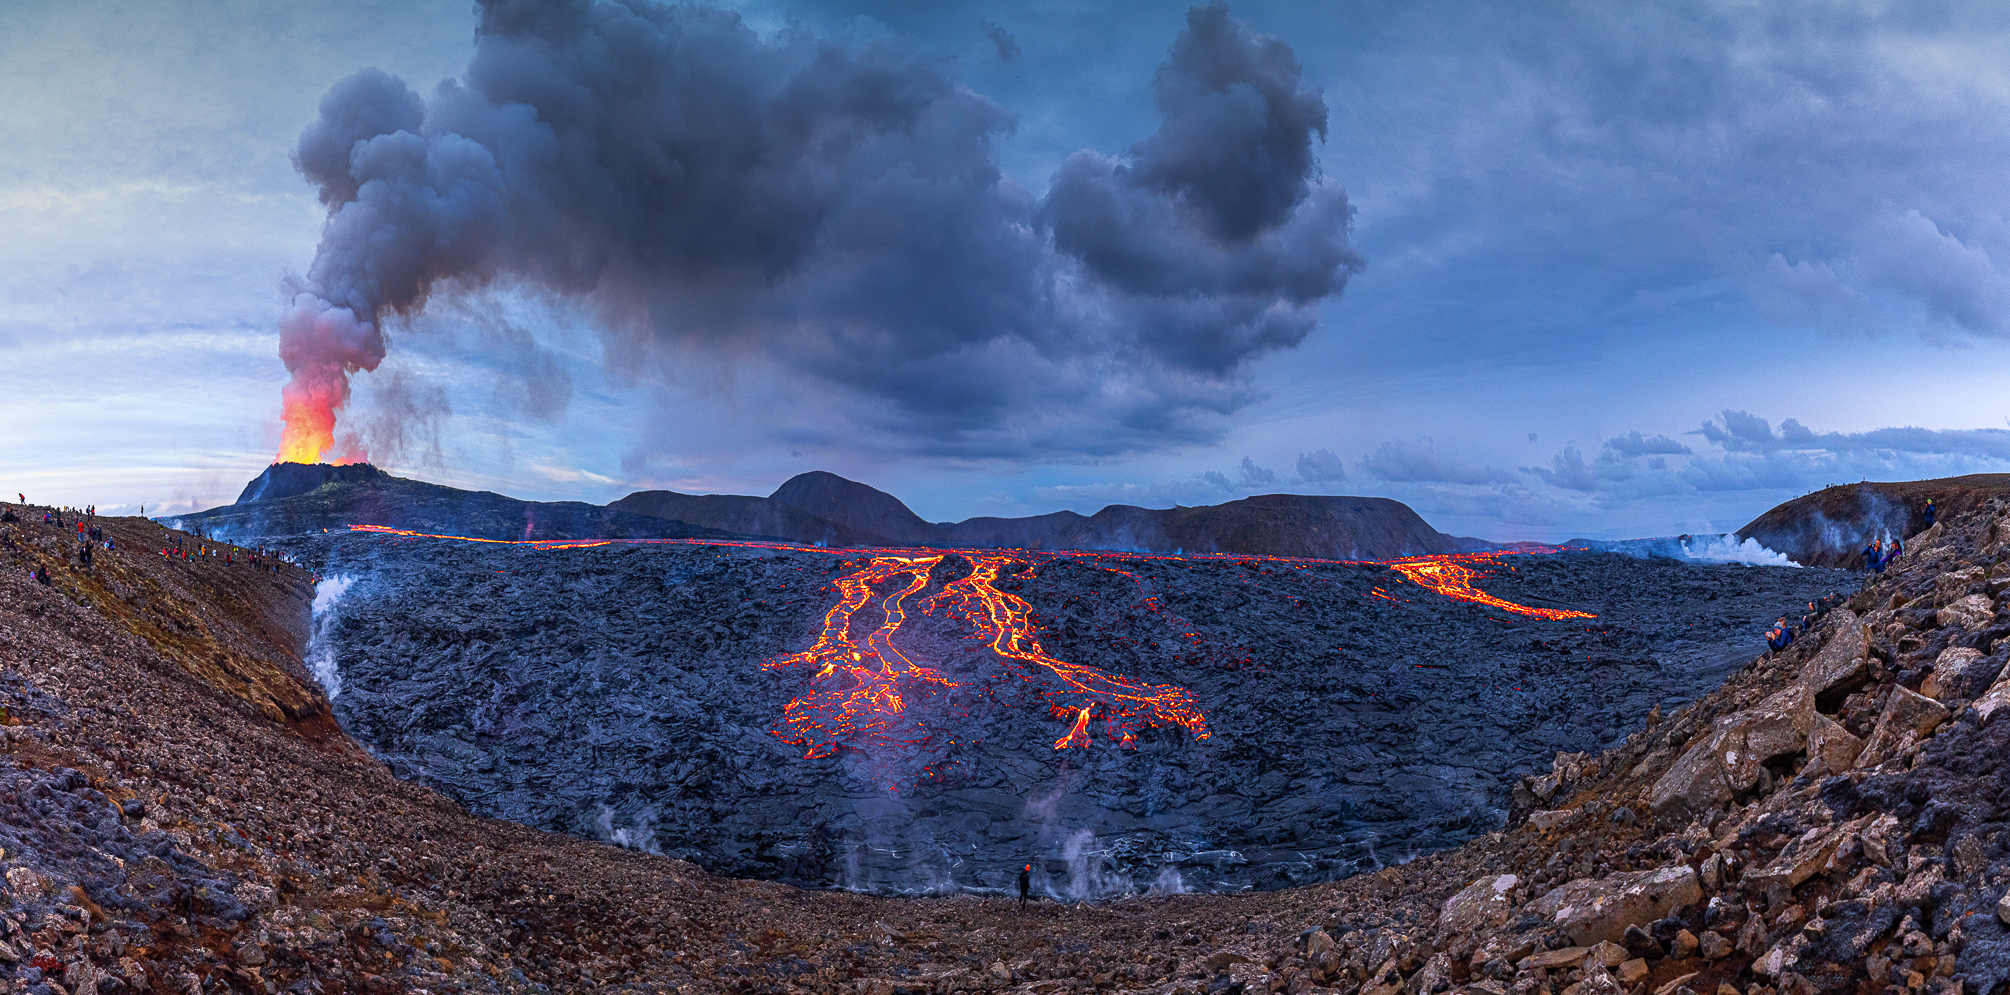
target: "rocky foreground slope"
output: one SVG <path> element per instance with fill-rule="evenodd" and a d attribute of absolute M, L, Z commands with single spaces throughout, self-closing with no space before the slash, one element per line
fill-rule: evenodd
<path fill-rule="evenodd" d="M 109 523 L 120 549 L 84 567 L 57 531 L 32 524 L 0 556 L 0 696 L 9 711 L 0 761 L 0 867 L 8 886 L 0 921 L 0 977 L 13 991 L 396 992 L 1141 992 L 1558 993 L 1993 992 L 2009 981 L 2010 723 L 2002 722 L 2010 521 L 1997 501 L 1912 540 L 1912 553 L 1793 651 L 1752 663 L 1703 701 L 1660 717 L 1601 755 L 1558 755 L 1551 773 L 1522 783 L 1513 827 L 1464 846 L 1333 884 L 1236 896 L 1166 896 L 1073 907 L 970 897 L 889 900 L 713 877 L 688 864 L 472 817 L 433 792 L 398 780 L 331 728 L 299 665 L 307 578 L 293 571 L 159 557 L 160 528 L 131 520 Z"/>

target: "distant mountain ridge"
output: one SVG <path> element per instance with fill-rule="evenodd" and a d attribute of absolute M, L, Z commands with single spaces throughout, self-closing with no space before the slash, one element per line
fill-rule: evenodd
<path fill-rule="evenodd" d="M 1484 542 L 1441 534 L 1404 503 L 1385 498 L 1278 494 L 1255 496 L 1212 506 L 1155 509 L 1113 504 L 1089 517 L 1070 511 L 1020 518 L 979 517 L 952 523 L 928 523 L 891 494 L 823 470 L 793 476 L 768 496 L 687 494 L 659 490 L 635 492 L 603 507 L 580 502 L 533 502 L 393 476 L 371 465 L 274 464 L 248 483 L 234 504 L 177 517 L 184 526 L 243 537 L 293 535 L 360 524 L 498 539 L 645 538 L 754 538 L 839 547 L 1033 548 L 1236 554 L 1328 559 L 1377 559 L 1488 547 Z"/>
<path fill-rule="evenodd" d="M 1112 504 L 1090 517 L 1067 511 L 1026 518 L 981 517 L 948 524 L 928 523 L 891 494 L 825 471 L 813 471 L 791 478 L 767 498 L 732 495 L 688 495 L 667 491 L 638 491 L 608 505 L 612 509 L 676 519 L 697 526 L 784 536 L 805 542 L 845 545 L 1133 550 L 1155 552 L 1222 553 L 1334 559 L 1375 559 L 1480 548 L 1486 543 L 1439 533 L 1404 503 L 1385 498 L 1277 494 L 1256 496 L 1213 506 L 1154 509 Z"/>

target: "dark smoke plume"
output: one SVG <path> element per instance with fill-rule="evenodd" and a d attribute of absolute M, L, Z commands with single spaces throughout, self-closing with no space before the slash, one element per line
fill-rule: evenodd
<path fill-rule="evenodd" d="M 1015 127 L 1015 116 L 949 77 L 947 64 L 889 40 L 844 45 L 792 29 L 763 41 L 734 12 L 633 0 L 483 0 L 472 64 L 425 99 L 379 70 L 362 70 L 331 87 L 295 158 L 330 210 L 308 284 L 282 325 L 282 352 L 300 394 L 340 406 L 350 373 L 374 368 L 383 356 L 382 319 L 418 312 L 434 291 L 494 284 L 560 294 L 590 307 L 612 345 L 669 360 L 687 346 L 765 357 L 867 403 L 836 419 L 928 438 L 922 449 L 972 455 L 1113 452 L 1199 436 L 1251 398 L 1245 370 L 1253 356 L 1298 344 L 1313 327 L 1317 306 L 1362 266 L 1348 242 L 1351 211 L 1342 188 L 1318 173 L 1311 143 L 1325 132 L 1326 108 L 1283 41 L 1251 32 L 1219 2 L 1193 8 L 1155 82 L 1161 127 L 1119 159 L 1081 151 L 1061 166 L 1044 201 L 1000 175 L 991 146 Z"/>

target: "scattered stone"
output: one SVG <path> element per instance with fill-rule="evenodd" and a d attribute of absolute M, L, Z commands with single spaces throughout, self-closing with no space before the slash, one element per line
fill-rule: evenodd
<path fill-rule="evenodd" d="M 1678 990 L 1682 990 L 1687 983 L 1697 977 L 1700 972 L 1692 972 L 1678 976 L 1665 983 L 1655 990 L 1655 995 L 1674 995 Z"/>
<path fill-rule="evenodd" d="M 1231 965 L 1251 962 L 1252 958 L 1240 952 L 1227 950 L 1221 950 L 1211 955 L 1205 962 L 1211 973 L 1219 973 L 1227 970 Z"/>
<path fill-rule="evenodd" d="M 1808 753 L 1811 760 L 1819 760 L 1824 771 L 1835 773 L 1853 769 L 1864 747 L 1864 741 L 1827 716 L 1817 714 L 1813 717 L 1809 736 Z"/>
<path fill-rule="evenodd" d="M 1615 971 L 1615 976 L 1621 984 L 1630 989 L 1647 979 L 1651 973 L 1651 969 L 1646 958 L 1634 958 L 1621 963 Z"/>
<path fill-rule="evenodd" d="M 1950 715 L 1948 708 L 1938 702 L 1908 690 L 1902 686 L 1893 685 L 1877 723 L 1858 760 L 1858 767 L 1873 767 L 1895 756 L 1900 747 L 1909 739 L 1914 742 L 1925 739 Z"/>
<path fill-rule="evenodd" d="M 1921 683 L 1920 694 L 1946 704 L 1957 698 L 1970 698 L 1970 686 L 1983 668 L 1984 654 L 1974 648 L 1957 646 L 1947 648 L 1936 658 L 1933 672 Z"/>
<path fill-rule="evenodd" d="M 1769 760 L 1805 750 L 1815 714 L 1813 692 L 1806 686 L 1796 684 L 1765 699 L 1755 707 L 1717 720 L 1705 740 L 1688 750 L 1650 790 L 1649 803 L 1657 813 L 1682 806 L 1698 813 L 1714 809 L 1758 785 Z"/>
<path fill-rule="evenodd" d="M 1707 961 L 1719 960 L 1729 955 L 1734 948 L 1731 940 L 1712 930 L 1706 930 L 1698 936 L 1698 953 Z"/>
<path fill-rule="evenodd" d="M 1520 878 L 1512 873 L 1484 877 L 1474 882 L 1447 900 L 1441 908 L 1438 925 L 1440 930 L 1455 933 L 1472 933 L 1506 924 L 1513 910 L 1512 892 L 1520 883 Z"/>
<path fill-rule="evenodd" d="M 1982 594 L 1971 594 L 1936 612 L 1936 621 L 1943 627 L 1957 627 L 1972 632 L 1986 628 L 1994 613 L 1994 606 L 1989 597 Z"/>
<path fill-rule="evenodd" d="M 1636 924 L 1628 927 L 1623 935 L 1622 941 L 1628 953 L 1636 958 L 1657 959 L 1665 955 L 1665 948 L 1647 931 Z"/>
<path fill-rule="evenodd" d="M 1553 950 L 1541 951 L 1524 958 L 1516 965 L 1519 971 L 1539 970 L 1554 970 L 1579 966 L 1590 952 L 1590 948 L 1585 946 L 1569 946 Z"/>
<path fill-rule="evenodd" d="M 1698 951 L 1700 943 L 1699 938 L 1688 930 L 1684 929 L 1677 934 L 1671 950 L 1671 957 L 1677 960 L 1685 959 Z"/>
<path fill-rule="evenodd" d="M 1869 647 L 1868 633 L 1855 614 L 1847 609 L 1839 609 L 1826 622 L 1833 632 L 1817 654 L 1804 665 L 1798 679 L 1800 684 L 1818 698 L 1839 697 L 1862 685 L 1868 678 L 1867 662 Z"/>
<path fill-rule="evenodd" d="M 1677 907 L 1701 903 L 1702 891 L 1694 870 L 1684 864 L 1650 870 L 1615 873 L 1603 879 L 1580 878 L 1557 888 L 1530 903 L 1528 910 L 1552 928 L 1562 931 L 1580 946 L 1623 939 L 1627 926 L 1648 924 Z"/>

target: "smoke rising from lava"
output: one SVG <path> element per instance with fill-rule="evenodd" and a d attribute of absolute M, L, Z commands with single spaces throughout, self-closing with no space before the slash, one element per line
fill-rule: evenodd
<path fill-rule="evenodd" d="M 282 320 L 282 351 L 290 371 L 284 459 L 328 451 L 352 373 L 375 369 L 385 356 L 382 320 L 423 310 L 430 294 L 480 287 L 522 288 L 574 301 L 592 314 L 612 355 L 646 354 L 667 365 L 689 346 L 768 362 L 863 402 L 836 412 L 962 455 L 1117 452 L 1217 434 L 1222 417 L 1252 400 L 1246 365 L 1258 355 L 1295 346 L 1313 329 L 1319 304 L 1363 265 L 1348 240 L 1352 209 L 1341 186 L 1318 172 L 1312 141 L 1326 133 L 1326 106 L 1284 41 L 1250 31 L 1219 2 L 1193 7 L 1154 83 L 1161 127 L 1118 158 L 1083 150 L 1063 163 L 1042 200 L 1000 173 L 992 145 L 1016 129 L 1015 115 L 955 80 L 948 63 L 886 38 L 856 43 L 816 39 L 797 26 L 763 40 L 732 11 L 631 0 L 483 0 L 470 67 L 423 98 L 393 76 L 367 68 L 331 86 L 294 156 L 329 212 L 303 295 Z"/>

